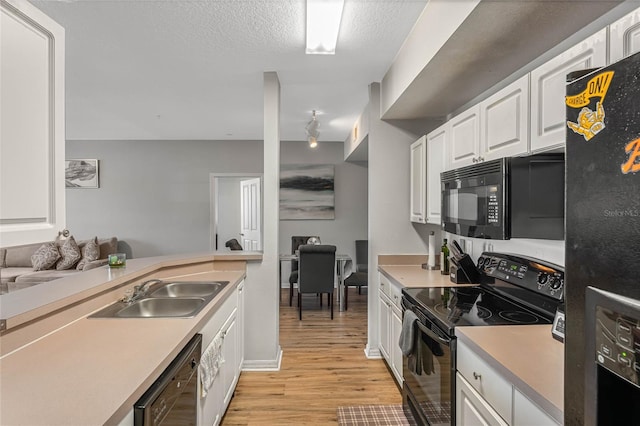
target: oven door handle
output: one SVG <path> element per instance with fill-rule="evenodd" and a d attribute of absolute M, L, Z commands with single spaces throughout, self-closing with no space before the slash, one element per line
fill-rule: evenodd
<path fill-rule="evenodd" d="M 450 346 L 451 342 L 451 339 L 446 339 L 436 334 L 431 330 L 418 321 L 416 321 L 416 323 L 419 329 L 433 339 L 437 340 L 438 341 L 447 346 Z"/>

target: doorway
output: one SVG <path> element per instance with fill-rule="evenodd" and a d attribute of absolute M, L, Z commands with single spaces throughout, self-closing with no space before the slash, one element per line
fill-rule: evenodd
<path fill-rule="evenodd" d="M 240 243 L 244 250 L 251 251 L 262 251 L 262 174 L 210 174 L 211 224 L 210 229 L 210 246 L 212 250 L 226 250 L 225 243 L 234 238 Z"/>

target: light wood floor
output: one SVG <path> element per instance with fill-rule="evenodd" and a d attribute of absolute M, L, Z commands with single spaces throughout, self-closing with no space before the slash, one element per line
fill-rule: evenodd
<path fill-rule="evenodd" d="M 401 404 L 401 394 L 384 361 L 366 359 L 364 350 L 367 340 L 367 290 L 360 296 L 353 287 L 349 294 L 349 310 L 344 312 L 337 312 L 337 302 L 332 322 L 325 295 L 322 310 L 315 295 L 305 295 L 303 302 L 302 322 L 298 320 L 295 296 L 293 308 L 288 306 L 288 290 L 283 290 L 280 307 L 280 342 L 283 352 L 281 370 L 276 372 L 243 372 L 227 412 L 221 425 L 280 425 L 289 424 L 304 425 L 337 424 L 336 410 L 340 406 L 374 404 Z"/>

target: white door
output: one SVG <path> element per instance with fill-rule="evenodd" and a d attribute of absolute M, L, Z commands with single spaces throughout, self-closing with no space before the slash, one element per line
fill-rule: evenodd
<path fill-rule="evenodd" d="M 261 207 L 260 190 L 261 182 L 260 178 L 256 178 L 241 181 L 241 233 L 243 250 L 254 251 L 262 249 L 261 240 Z"/>

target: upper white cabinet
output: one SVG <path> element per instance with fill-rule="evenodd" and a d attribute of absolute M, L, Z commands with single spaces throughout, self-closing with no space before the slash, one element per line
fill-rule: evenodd
<path fill-rule="evenodd" d="M 65 227 L 65 103 L 64 71 L 65 59 L 65 33 L 63 28 L 28 2 L 11 0 L 0 2 L 0 85 L 2 89 L 0 112 L 0 203 L 0 235 L 3 245 L 16 245 L 51 240 Z"/>
<path fill-rule="evenodd" d="M 447 167 L 447 148 L 449 141 L 449 123 L 445 124 L 431 132 L 426 136 L 427 154 L 427 202 L 426 207 L 427 215 L 426 222 L 432 224 L 441 224 L 441 192 L 440 175 Z"/>
<path fill-rule="evenodd" d="M 531 72 L 531 138 L 530 147 L 532 152 L 542 151 L 563 146 L 565 141 L 565 105 L 564 100 L 566 92 L 565 88 L 567 74 L 573 71 L 606 66 L 607 38 L 607 29 L 605 28 L 561 54 L 557 56 Z"/>
<path fill-rule="evenodd" d="M 480 134 L 479 130 L 480 120 L 480 106 L 476 105 L 471 108 L 458 115 L 449 121 L 450 137 L 450 149 L 449 164 L 450 168 L 456 168 L 472 164 L 481 160 L 480 149 Z"/>
<path fill-rule="evenodd" d="M 527 74 L 482 102 L 480 106 L 480 141 L 481 159 L 488 160 L 504 157 L 516 156 L 527 153 L 529 146 L 529 75 Z"/>
<path fill-rule="evenodd" d="M 638 9 L 610 25 L 609 43 L 610 59 L 611 63 L 616 62 L 632 54 L 640 51 L 640 9 Z"/>
<path fill-rule="evenodd" d="M 426 173 L 426 162 L 427 158 L 426 149 L 426 136 L 423 136 L 411 145 L 410 152 L 410 174 L 411 178 L 410 185 L 410 221 L 420 223 L 426 223 L 426 186 L 427 182 Z"/>

